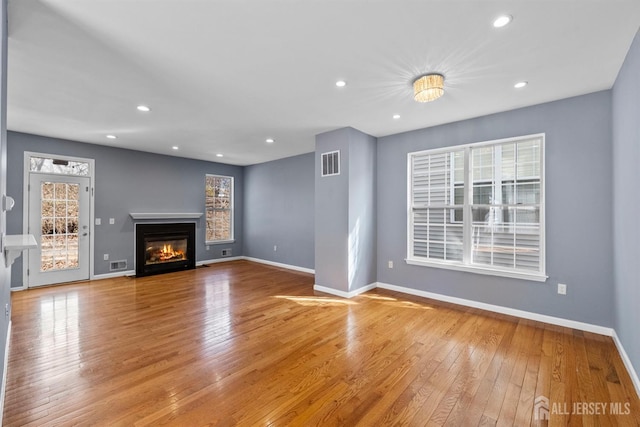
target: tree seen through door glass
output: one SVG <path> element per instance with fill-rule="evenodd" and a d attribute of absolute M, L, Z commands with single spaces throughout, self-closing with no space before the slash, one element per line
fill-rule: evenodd
<path fill-rule="evenodd" d="M 41 187 L 41 271 L 60 270 L 78 268 L 78 254 L 79 210 L 78 206 L 79 194 L 79 185 L 71 183 L 60 183 L 42 182 Z"/>

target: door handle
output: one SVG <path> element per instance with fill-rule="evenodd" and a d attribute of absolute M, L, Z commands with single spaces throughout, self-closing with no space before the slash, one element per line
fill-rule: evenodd
<path fill-rule="evenodd" d="M 82 234 L 82 236 L 86 236 L 89 234 L 86 232 Z"/>

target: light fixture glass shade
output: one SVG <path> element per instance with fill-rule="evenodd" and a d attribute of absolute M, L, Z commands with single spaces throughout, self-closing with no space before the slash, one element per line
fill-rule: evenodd
<path fill-rule="evenodd" d="M 413 84 L 414 92 L 414 99 L 418 102 L 429 102 L 437 99 L 443 95 L 444 91 L 444 76 L 439 74 L 429 74 L 416 79 Z"/>

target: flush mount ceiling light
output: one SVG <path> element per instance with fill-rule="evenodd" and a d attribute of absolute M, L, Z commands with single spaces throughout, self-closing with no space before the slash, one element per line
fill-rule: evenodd
<path fill-rule="evenodd" d="M 116 139 L 118 138 L 114 135 L 113 135 L 109 134 L 111 135 L 106 135 L 106 138 L 111 139 Z"/>
<path fill-rule="evenodd" d="M 414 98 L 417 102 L 421 102 L 423 103 L 433 101 L 442 96 L 444 92 L 444 76 L 440 74 L 427 74 L 416 79 L 413 84 L 414 94 Z"/>
<path fill-rule="evenodd" d="M 272 138 L 268 138 L 264 141 L 267 143 L 271 144 L 275 142 L 276 141 Z"/>
<path fill-rule="evenodd" d="M 173 151 L 174 150 L 178 150 L 180 148 L 177 146 L 172 146 Z"/>
<path fill-rule="evenodd" d="M 514 88 L 518 89 L 523 88 L 526 86 L 527 86 L 528 82 L 524 81 L 517 82 L 519 83 L 514 84 Z"/>
<path fill-rule="evenodd" d="M 219 153 L 215 155 L 217 156 L 215 157 L 220 157 L 218 158 L 223 157 L 224 157 L 224 155 L 220 153 Z"/>
<path fill-rule="evenodd" d="M 346 86 L 346 82 L 344 80 L 340 80 L 335 83 L 337 87 L 344 87 Z"/>
<path fill-rule="evenodd" d="M 393 119 L 398 120 L 396 119 L 400 119 L 401 116 L 399 114 L 395 114 L 394 116 L 393 114 Z"/>
<path fill-rule="evenodd" d="M 509 24 L 513 19 L 513 17 L 509 15 L 504 15 L 500 16 L 494 20 L 493 25 L 496 28 L 501 28 Z"/>
<path fill-rule="evenodd" d="M 137 108 L 137 110 L 144 112 L 149 112 L 151 110 L 150 107 L 149 107 L 145 105 L 138 105 Z"/>

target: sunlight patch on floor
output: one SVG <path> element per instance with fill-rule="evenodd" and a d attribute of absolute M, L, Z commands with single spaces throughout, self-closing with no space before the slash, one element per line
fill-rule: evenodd
<path fill-rule="evenodd" d="M 382 302 L 386 305 L 390 305 L 398 307 L 402 307 L 418 309 L 427 310 L 433 310 L 436 308 L 429 306 L 409 301 L 404 301 L 391 297 L 374 294 L 361 294 L 358 298 L 365 298 Z"/>
<path fill-rule="evenodd" d="M 325 306 L 329 305 L 332 306 L 355 305 L 359 303 L 345 299 L 340 299 L 325 297 L 311 297 L 291 296 L 287 296 L 279 295 L 273 297 L 280 299 L 286 299 L 297 303 L 301 305 L 312 306 L 318 306 L 320 305 Z"/>

